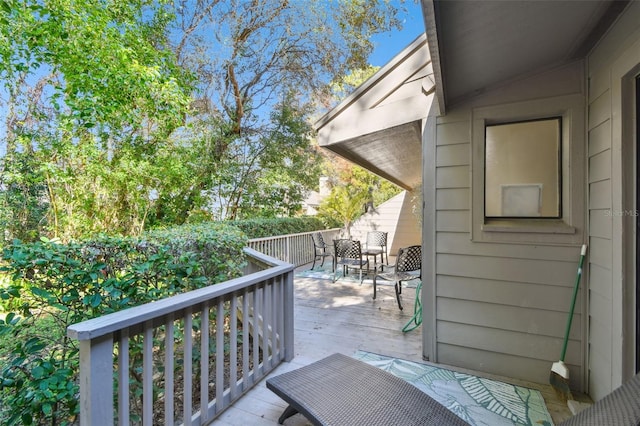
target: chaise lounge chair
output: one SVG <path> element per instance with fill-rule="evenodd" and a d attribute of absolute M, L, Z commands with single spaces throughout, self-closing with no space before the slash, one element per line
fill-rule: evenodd
<path fill-rule="evenodd" d="M 298 413 L 303 414 L 313 425 L 336 426 L 386 426 L 391 425 L 414 426 L 421 425 L 448 426 L 468 425 L 464 421 L 428 395 L 407 382 L 385 371 L 345 355 L 336 353 L 304 367 L 267 379 L 266 386 L 289 404 L 279 419 L 279 424 L 283 424 L 286 419 Z M 600 401 L 569 419 L 558 426 L 640 426 L 640 373 Z"/>
<path fill-rule="evenodd" d="M 283 424 L 286 419 L 298 413 L 303 414 L 313 425 L 336 426 L 387 426 L 391 425 L 414 426 L 432 425 L 437 426 L 463 426 L 468 424 L 435 400 L 411 384 L 385 371 L 345 355 L 336 353 L 326 358 L 296 370 L 268 379 L 266 386 L 290 405 L 279 419 L 279 424 Z"/>

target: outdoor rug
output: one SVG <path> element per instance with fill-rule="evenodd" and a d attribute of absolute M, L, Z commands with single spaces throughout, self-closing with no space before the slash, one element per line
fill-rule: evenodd
<path fill-rule="evenodd" d="M 320 279 L 333 280 L 333 274 L 331 265 L 324 264 L 323 267 L 317 266 L 313 269 L 299 271 L 295 273 L 295 277 L 313 278 Z M 336 272 L 336 280 L 351 282 L 360 283 L 359 272 L 352 270 L 345 276 L 343 276 L 341 266 Z M 419 282 L 419 278 L 408 282 L 403 281 L 403 287 L 416 288 Z M 363 284 L 373 284 L 373 279 L 371 273 L 367 274 L 363 274 Z M 394 285 L 393 281 L 390 281 L 379 278 L 377 280 L 377 285 Z"/>
<path fill-rule="evenodd" d="M 362 351 L 357 351 L 354 357 L 393 374 L 409 382 L 439 402 L 471 425 L 489 425 L 493 426 L 506 425 L 554 425 L 543 398 L 539 391 L 432 366 Z"/>

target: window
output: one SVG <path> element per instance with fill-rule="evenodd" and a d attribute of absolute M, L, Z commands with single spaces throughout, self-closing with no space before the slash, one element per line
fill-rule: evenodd
<path fill-rule="evenodd" d="M 577 94 L 481 107 L 472 109 L 471 186 L 471 236 L 474 241 L 505 243 L 576 244 L 582 242 L 582 233 L 585 227 L 584 218 L 585 149 L 584 96 Z"/>
<path fill-rule="evenodd" d="M 521 122 L 487 125 L 485 131 L 485 218 L 561 218 L 561 136 L 562 122 L 560 117 L 555 118 Z"/>

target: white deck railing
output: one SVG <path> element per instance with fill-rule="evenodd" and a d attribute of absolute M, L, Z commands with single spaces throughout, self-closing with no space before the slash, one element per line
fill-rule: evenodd
<path fill-rule="evenodd" d="M 312 262 L 314 257 L 314 248 L 311 235 L 318 231 L 254 239 L 249 240 L 248 246 L 262 253 L 280 260 L 299 266 Z M 331 246 L 333 238 L 338 238 L 342 228 L 335 228 L 321 231 L 325 242 Z"/>
<path fill-rule="evenodd" d="M 164 299 L 73 325 L 68 328 L 68 337 L 79 340 L 80 354 L 80 425 L 140 424 L 145 425 L 165 424 L 206 425 L 282 361 L 293 359 L 293 265 L 271 258 L 249 248 L 244 250 L 251 260 L 251 273 L 240 278 Z"/>

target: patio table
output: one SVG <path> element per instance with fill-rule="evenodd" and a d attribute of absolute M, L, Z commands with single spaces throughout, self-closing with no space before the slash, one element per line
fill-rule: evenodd
<path fill-rule="evenodd" d="M 337 353 L 299 369 L 291 371 L 267 380 L 266 386 L 289 404 L 279 419 L 279 424 L 283 424 L 286 419 L 297 413 L 301 413 L 315 425 L 338 426 L 366 426 L 469 425 L 435 400 L 414 386 L 388 372 L 342 354 Z"/>

